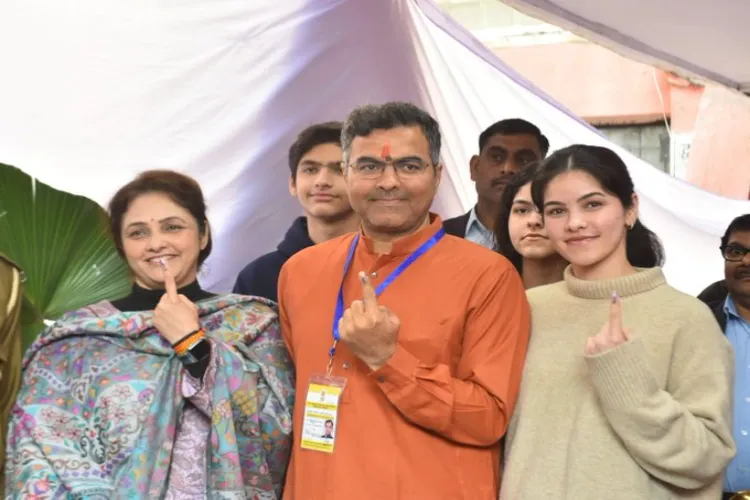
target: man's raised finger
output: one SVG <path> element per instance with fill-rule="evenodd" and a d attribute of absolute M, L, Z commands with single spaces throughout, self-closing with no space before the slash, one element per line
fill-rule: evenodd
<path fill-rule="evenodd" d="M 378 310 L 377 296 L 376 292 L 371 283 L 369 278 L 365 272 L 360 272 L 359 277 L 362 284 L 363 300 L 366 312 L 374 312 Z"/>

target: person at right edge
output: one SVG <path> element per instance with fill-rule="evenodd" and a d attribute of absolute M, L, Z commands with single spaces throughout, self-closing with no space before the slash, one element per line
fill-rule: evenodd
<path fill-rule="evenodd" d="M 560 282 L 527 291 L 532 313 L 532 331 L 518 404 L 506 437 L 506 461 L 500 499 L 627 500 L 720 499 L 723 473 L 735 452 L 732 428 L 733 353 L 709 309 L 702 302 L 667 285 L 661 268 L 663 253 L 660 241 L 638 218 L 638 197 L 625 163 L 611 150 L 597 146 L 575 145 L 559 150 L 543 161 L 532 183 L 532 200 L 542 213 L 547 234 L 558 253 L 570 263 Z"/>
<path fill-rule="evenodd" d="M 294 446 L 284 493 L 285 500 L 496 500 L 499 486 L 500 443 L 515 404 L 529 336 L 529 310 L 521 278 L 508 259 L 480 245 L 445 234 L 440 217 L 429 212 L 443 171 L 439 160 L 441 139 L 438 123 L 426 112 L 406 102 L 356 108 L 345 121 L 342 136 L 349 200 L 362 221 L 360 231 L 310 247 L 293 256 L 282 268 L 279 285 L 280 313 L 283 338 L 295 363 L 298 389 L 293 418 Z M 312 378 L 326 373 L 330 362 L 331 376 L 347 380 L 337 406 L 328 389 L 324 395 Z M 336 422 L 332 440 L 320 439 L 327 418 Z M 320 409 L 339 406 L 337 416 L 320 416 Z M 340 339 L 330 356 L 334 338 Z"/>
<path fill-rule="evenodd" d="M 750 427 L 750 340 L 750 214 L 745 214 L 732 220 L 721 239 L 720 250 L 725 263 L 724 268 L 725 279 L 710 286 L 697 297 L 708 305 L 733 348 L 735 360 L 733 435 L 737 445 L 737 454 L 727 468 L 725 475 L 723 500 L 750 498 L 750 437 L 747 432 Z"/>

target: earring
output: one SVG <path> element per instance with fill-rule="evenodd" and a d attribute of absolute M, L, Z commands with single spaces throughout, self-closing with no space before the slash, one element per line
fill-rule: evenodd
<path fill-rule="evenodd" d="M 632 230 L 634 228 L 635 224 L 635 222 L 634 222 L 630 224 L 625 227 L 628 227 L 628 230 Z"/>

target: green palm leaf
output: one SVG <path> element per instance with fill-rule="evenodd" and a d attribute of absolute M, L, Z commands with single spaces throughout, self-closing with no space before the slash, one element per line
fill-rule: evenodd
<path fill-rule="evenodd" d="M 127 294 L 130 284 L 128 268 L 118 254 L 110 237 L 107 214 L 99 205 L 87 198 L 60 191 L 38 181 L 16 168 L 0 163 L 0 250 L 23 269 L 26 278 L 22 319 L 24 326 L 24 347 L 28 346 L 43 325 L 43 320 L 54 320 L 64 313 L 101 300 L 118 298 Z"/>

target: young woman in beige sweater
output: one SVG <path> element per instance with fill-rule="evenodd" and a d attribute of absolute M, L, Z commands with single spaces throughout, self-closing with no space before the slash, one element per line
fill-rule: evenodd
<path fill-rule="evenodd" d="M 532 184 L 532 196 L 543 215 L 547 234 L 558 253 L 570 263 L 561 282 L 529 290 L 528 295 L 532 310 L 532 333 L 518 403 L 507 434 L 505 466 L 500 496 L 501 500 L 601 500 L 719 499 L 722 487 L 722 472 L 735 452 L 731 431 L 732 351 L 707 307 L 697 300 L 672 288 L 666 283 L 660 267 L 663 259 L 660 241 L 638 220 L 638 199 L 624 162 L 612 151 L 602 147 L 576 145 L 555 152 L 543 162 Z"/>

